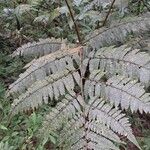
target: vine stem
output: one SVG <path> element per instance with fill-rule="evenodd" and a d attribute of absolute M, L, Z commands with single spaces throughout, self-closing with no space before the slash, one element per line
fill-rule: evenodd
<path fill-rule="evenodd" d="M 78 38 L 79 44 L 82 44 L 82 41 L 80 35 L 79 28 L 76 22 L 75 21 L 74 15 L 73 14 L 73 10 L 72 10 L 70 5 L 69 4 L 68 0 L 65 0 L 66 3 L 69 11 L 70 13 L 70 15 L 74 24 L 76 33 Z"/>
<path fill-rule="evenodd" d="M 111 10 L 113 7 L 116 0 L 113 0 L 110 7 L 108 12 L 102 25 L 103 26 L 105 26 L 109 16 L 111 12 Z"/>

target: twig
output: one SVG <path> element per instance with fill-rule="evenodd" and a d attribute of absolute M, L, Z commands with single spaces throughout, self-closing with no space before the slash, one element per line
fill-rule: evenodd
<path fill-rule="evenodd" d="M 111 8 L 112 9 L 114 4 L 116 0 L 113 0 L 110 7 L 108 12 L 103 23 L 101 27 L 104 26 L 105 26 L 106 23 L 111 12 Z"/>
<path fill-rule="evenodd" d="M 75 20 L 72 9 L 71 8 L 69 4 L 68 0 L 65 0 L 66 3 L 70 13 L 72 20 L 74 24 L 76 33 L 79 41 L 79 44 L 82 44 L 81 37 L 80 38 L 79 28 L 75 21 Z"/>

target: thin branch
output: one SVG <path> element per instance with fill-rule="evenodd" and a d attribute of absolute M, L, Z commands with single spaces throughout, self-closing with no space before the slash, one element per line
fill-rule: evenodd
<path fill-rule="evenodd" d="M 105 26 L 106 23 L 111 12 L 111 10 L 113 7 L 116 0 L 113 0 L 110 7 L 108 12 L 103 23 L 101 27 L 104 26 Z"/>
<path fill-rule="evenodd" d="M 68 1 L 69 0 L 65 0 L 66 3 L 70 13 L 70 15 L 74 24 L 76 33 L 78 38 L 79 43 L 82 44 L 81 37 L 80 38 L 79 28 L 75 21 L 75 20 L 72 9 L 71 8 Z"/>

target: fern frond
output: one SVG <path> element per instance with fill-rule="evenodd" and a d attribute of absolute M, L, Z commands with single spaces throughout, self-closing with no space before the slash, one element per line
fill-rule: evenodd
<path fill-rule="evenodd" d="M 105 8 L 113 2 L 113 0 L 94 0 L 90 2 L 88 2 L 90 3 L 86 5 L 83 11 L 85 13 L 87 11 L 92 9 L 94 5 L 95 6 L 101 7 Z M 128 0 L 116 0 L 114 4 L 115 6 L 121 10 L 122 9 L 127 7 L 128 5 Z"/>
<path fill-rule="evenodd" d="M 19 56 L 17 55 L 26 56 L 35 56 L 37 57 L 49 54 L 50 53 L 51 53 L 64 48 L 65 46 L 66 41 L 64 40 L 52 38 L 50 39 L 40 39 L 39 42 L 28 43 L 24 45 L 23 46 L 18 48 L 17 50 L 13 52 L 12 57 Z"/>
<path fill-rule="evenodd" d="M 96 51 L 92 51 L 89 55 L 89 68 L 90 72 L 99 68 L 102 70 L 104 70 L 107 72 L 107 76 L 110 77 L 113 75 L 114 75 L 118 74 L 137 79 L 147 87 L 149 86 L 150 80 L 150 58 L 148 53 L 142 52 L 138 49 L 134 49 L 131 47 L 126 46 L 128 45 L 124 45 L 122 46 L 117 48 L 111 47 L 102 48 Z"/>
<path fill-rule="evenodd" d="M 66 101 L 66 100 L 59 103 L 58 104 L 47 117 L 43 125 L 44 133 L 46 128 L 46 133 L 50 133 L 57 132 L 59 136 L 58 141 L 58 146 L 66 150 L 71 150 L 69 149 L 75 150 L 82 149 L 82 148 L 98 150 L 101 149 L 108 150 L 112 149 L 115 150 L 119 150 L 119 148 L 113 143 L 122 143 L 118 136 L 114 131 L 122 135 L 127 136 L 127 138 L 137 146 L 139 147 L 139 146 L 131 130 L 130 125 L 127 118 L 123 117 L 126 116 L 120 112 L 122 111 L 117 110 L 112 108 L 114 107 L 108 104 L 105 104 L 105 101 L 96 97 L 94 97 L 90 99 L 88 104 L 86 104 L 81 96 L 79 95 L 80 96 L 75 96 L 75 98 L 70 101 L 70 99 Z"/>
<path fill-rule="evenodd" d="M 43 104 L 44 103 L 48 104 L 48 101 L 51 101 L 51 103 L 55 101 L 55 102 L 59 100 L 59 98 L 67 93 L 72 93 L 72 90 L 73 92 L 75 86 L 75 82 L 78 83 L 80 83 L 80 78 L 77 77 L 80 76 L 77 69 L 76 69 L 72 66 L 66 66 L 66 69 L 62 71 L 59 71 L 47 77 L 43 80 L 38 81 L 33 84 L 27 91 L 27 92 L 19 96 L 19 98 L 14 100 L 14 101 L 12 104 L 11 113 L 10 111 L 10 116 L 17 114 L 19 112 L 25 111 L 31 109 L 37 108 Z"/>
<path fill-rule="evenodd" d="M 86 92 L 84 92 L 87 98 L 88 96 L 92 97 L 98 95 L 100 95 L 100 97 L 103 97 L 108 100 L 112 103 L 117 107 L 120 105 L 121 105 L 122 109 L 126 109 L 130 108 L 132 112 L 137 111 L 139 110 L 142 114 L 143 112 L 143 111 L 147 113 L 150 112 L 150 93 L 146 93 L 143 86 L 136 80 L 133 80 L 133 79 L 120 76 L 115 76 L 111 78 L 107 79 L 109 80 L 105 82 L 101 80 L 97 77 L 99 77 L 98 73 L 96 76 L 95 74 L 90 76 L 89 80 L 86 81 L 84 91 Z"/>
<path fill-rule="evenodd" d="M 62 14 L 59 12 L 59 8 L 54 9 L 51 13 L 49 12 L 45 12 L 41 15 L 40 15 L 34 19 L 34 22 L 37 23 L 44 23 L 45 24 L 50 23 L 56 18 Z"/>
<path fill-rule="evenodd" d="M 30 11 L 35 9 L 30 5 L 28 4 L 21 4 L 19 5 L 15 8 L 15 14 L 18 16 L 20 16 L 25 13 L 26 13 Z"/>
<path fill-rule="evenodd" d="M 111 45 L 116 44 L 119 42 L 124 42 L 129 34 L 135 34 L 133 35 L 141 34 L 141 30 L 143 33 L 145 32 L 149 30 L 150 30 L 150 18 L 148 14 L 147 16 L 131 18 L 127 21 L 122 21 L 121 23 L 117 22 L 117 21 L 108 28 L 105 28 L 105 27 L 95 31 L 94 33 L 90 34 L 91 35 L 85 38 L 88 39 L 84 41 L 88 43 L 93 49 L 99 49 L 101 47 L 107 46 Z"/>
<path fill-rule="evenodd" d="M 120 104 L 121 104 L 122 109 L 127 109 L 130 107 L 132 112 L 139 110 L 142 114 L 143 112 L 143 111 L 147 113 L 150 112 L 150 93 L 146 93 L 143 86 L 135 80 L 135 81 L 129 78 L 125 78 L 121 76 L 117 76 L 110 78 L 106 83 L 107 87 L 106 88 L 106 95 L 109 100 L 114 103 L 116 107 Z M 116 93 L 117 91 L 117 95 Z"/>
<path fill-rule="evenodd" d="M 120 9 L 121 5 L 123 7 L 127 7 L 128 6 L 127 3 L 128 5 L 128 0 L 116 0 L 114 5 L 119 7 Z M 100 5 L 98 6 L 103 5 L 105 6 L 112 3 L 114 1 L 112 0 L 95 0 L 95 4 L 96 4 Z"/>
<path fill-rule="evenodd" d="M 7 96 L 8 96 L 15 93 L 21 93 L 23 92 L 35 82 L 39 80 L 41 80 L 50 75 L 58 71 L 64 70 L 65 67 L 69 64 L 70 66 L 74 66 L 73 61 L 74 61 L 78 64 L 79 62 L 75 59 L 78 59 L 79 56 L 77 55 L 81 47 L 77 47 L 77 48 L 65 50 L 59 51 L 56 52 L 42 57 L 36 60 L 35 60 L 30 64 L 28 69 L 22 74 L 20 74 L 19 79 L 9 86 L 9 90 L 7 94 Z"/>
<path fill-rule="evenodd" d="M 102 47 L 118 43 L 126 40 L 127 36 L 133 33 L 134 35 L 143 33 L 150 30 L 150 16 L 143 17 L 140 17 L 114 25 L 110 26 L 110 28 L 104 28 L 90 37 L 89 42 L 85 47 L 78 46 L 77 48 L 67 49 L 61 41 L 55 42 L 57 41 L 46 40 L 23 46 L 14 52 L 13 56 L 21 55 L 24 56 L 34 55 L 41 58 L 35 59 L 25 66 L 26 71 L 19 76 L 19 79 L 10 85 L 7 95 L 12 95 L 17 97 L 13 102 L 9 116 L 11 117 L 20 112 L 38 108 L 40 106 L 44 103 L 46 104 L 50 102 L 50 105 L 56 104 L 54 108 L 52 106 L 50 114 L 48 114 L 43 126 L 44 137 L 54 133 L 58 134 L 57 149 L 72 150 L 90 149 L 97 150 L 119 150 L 119 145 L 123 143 L 120 139 L 118 134 L 126 137 L 140 149 L 135 137 L 132 133 L 132 129 L 127 117 L 123 114 L 121 110 L 126 110 L 131 109 L 132 112 L 149 113 L 150 111 L 150 93 L 146 93 L 147 88 L 150 84 L 150 59 L 149 55 L 144 48 L 139 43 L 128 44 L 117 47 L 113 46 L 107 47 Z M 149 47 L 149 40 L 146 44 L 146 47 Z"/>
<path fill-rule="evenodd" d="M 97 121 L 101 122 L 101 121 L 109 127 L 114 131 L 122 135 L 127 136 L 128 139 L 132 142 L 138 147 L 140 147 L 137 142 L 133 134 L 132 135 L 132 130 L 129 123 L 128 118 L 125 118 L 125 114 L 122 114 L 120 110 L 114 109 L 112 108 L 114 107 L 106 103 L 105 105 L 105 101 L 99 99 L 98 101 L 97 98 L 92 98 L 92 100 L 90 102 L 92 105 L 89 111 L 89 119 L 90 121 L 94 119 Z"/>
<path fill-rule="evenodd" d="M 49 20 L 50 16 L 50 14 L 43 14 L 45 15 L 41 15 L 35 18 L 34 21 L 36 23 L 43 23 L 47 24 Z"/>

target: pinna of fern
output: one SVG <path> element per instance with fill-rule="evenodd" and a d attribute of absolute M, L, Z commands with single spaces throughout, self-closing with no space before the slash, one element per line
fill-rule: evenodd
<path fill-rule="evenodd" d="M 18 55 L 23 56 L 32 56 L 32 54 L 35 58 L 35 56 L 40 57 L 44 55 L 46 55 L 50 53 L 54 52 L 60 49 L 64 49 L 62 48 L 66 46 L 65 45 L 66 41 L 64 40 L 52 38 L 50 39 L 40 39 L 39 42 L 28 43 L 24 45 L 21 47 L 19 47 L 16 51 L 15 50 L 11 56 L 14 57 Z"/>
<path fill-rule="evenodd" d="M 128 44 L 117 47 L 114 46 L 104 47 L 103 46 L 115 44 L 119 41 L 123 42 L 127 36 L 127 33 L 131 33 L 135 34 L 140 33 L 141 28 L 143 32 L 149 31 L 149 19 L 145 18 L 137 18 L 136 21 L 120 24 L 103 31 L 102 34 L 96 34 L 87 44 L 83 49 L 88 50 L 84 52 L 83 62 L 80 58 L 79 52 L 82 47 L 78 47 L 73 49 L 68 49 L 60 50 L 37 59 L 28 65 L 29 68 L 20 77 L 16 82 L 11 85 L 9 94 L 19 93 L 19 96 L 16 97 L 12 105 L 10 113 L 10 117 L 20 112 L 39 107 L 44 103 L 50 103 L 57 102 L 56 107 L 52 108 L 43 125 L 43 133 L 51 133 L 55 132 L 59 135 L 57 145 L 57 147 L 67 150 L 89 149 L 100 150 L 115 150 L 119 149 L 118 145 L 125 142 L 120 140 L 118 134 L 125 136 L 140 149 L 140 147 L 133 134 L 127 117 L 122 112 L 122 110 L 131 110 L 132 112 L 149 113 L 150 111 L 150 93 L 146 93 L 146 89 L 149 85 L 150 77 L 150 58 L 149 54 L 134 47 L 130 47 Z M 127 32 L 123 32 L 119 35 L 119 31 L 124 29 Z M 105 38 L 110 34 L 111 36 L 110 40 Z M 92 47 L 92 51 L 89 54 L 89 47 Z M 140 27 L 136 27 L 139 23 Z M 116 29 L 113 32 L 112 29 Z"/>

